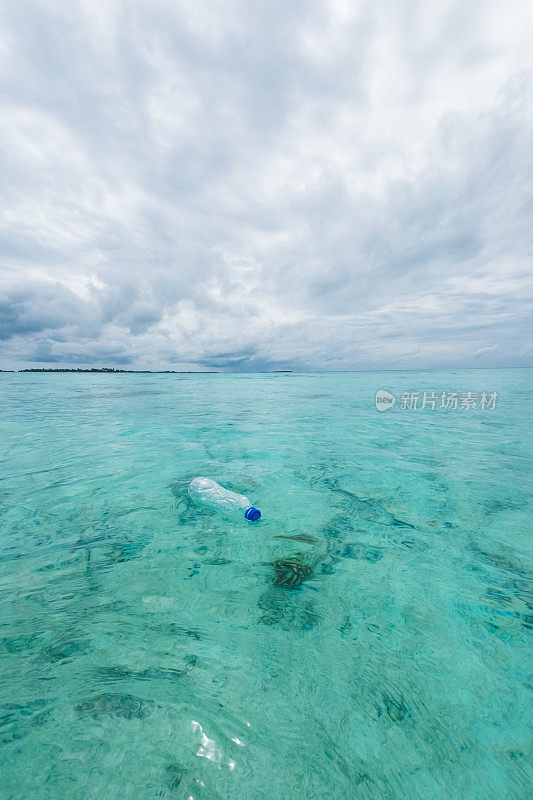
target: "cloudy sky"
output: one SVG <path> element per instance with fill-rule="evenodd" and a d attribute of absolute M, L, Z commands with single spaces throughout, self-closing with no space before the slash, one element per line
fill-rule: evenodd
<path fill-rule="evenodd" d="M 201 0 L 7 0 L 0 12 L 0 77 L 2 100 L 0 135 L 0 367 L 97 366 L 185 369 L 332 369 L 517 366 L 533 363 L 527 335 L 531 320 L 532 159 L 531 126 L 532 62 L 529 54 L 533 24 L 531 0 Z"/>

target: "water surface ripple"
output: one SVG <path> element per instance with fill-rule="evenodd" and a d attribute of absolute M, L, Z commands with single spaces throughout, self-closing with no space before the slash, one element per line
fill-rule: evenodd
<path fill-rule="evenodd" d="M 527 800 L 532 683 L 526 658 L 533 631 L 532 567 L 527 514 L 532 468 L 527 422 L 531 399 L 531 372 L 503 371 L 205 376 L 152 375 L 0 374 L 0 794 L 3 800 L 180 800 L 358 800 Z M 391 391 L 498 391 L 496 410 L 375 412 L 374 393 L 381 388 Z M 264 512 L 259 524 L 233 521 L 191 505 L 184 489 L 195 475 L 206 475 L 250 497 Z"/>

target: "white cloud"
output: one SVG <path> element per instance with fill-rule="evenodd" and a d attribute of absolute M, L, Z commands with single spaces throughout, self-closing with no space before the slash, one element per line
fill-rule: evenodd
<path fill-rule="evenodd" d="M 53 3 L 5 7 L 0 55 L 4 69 L 4 124 L 0 129 L 3 212 L 0 221 L 0 351 L 3 367 L 43 363 L 128 364 L 141 367 L 206 366 L 249 369 L 290 365 L 296 368 L 407 367 L 523 364 L 531 352 L 526 348 L 531 199 L 527 176 L 531 174 L 531 63 L 528 46 L 531 12 L 525 1 L 506 6 L 497 0 L 397 4 L 324 1 L 265 4 L 163 1 L 133 4 L 57 0 Z"/>

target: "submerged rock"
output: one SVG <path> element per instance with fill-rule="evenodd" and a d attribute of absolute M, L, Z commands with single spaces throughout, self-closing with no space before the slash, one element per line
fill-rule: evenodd
<path fill-rule="evenodd" d="M 340 552 L 339 555 L 344 558 L 365 560 L 371 563 L 375 563 L 383 558 L 383 548 L 366 545 L 365 543 L 356 542 L 354 543 L 346 543 Z"/>
<path fill-rule="evenodd" d="M 75 708 L 80 716 L 90 716 L 96 719 L 103 716 L 120 717 L 127 719 L 137 718 L 142 719 L 150 715 L 154 709 L 155 705 L 153 701 L 146 701 L 132 695 L 126 694 L 106 694 L 104 693 L 88 699 Z"/>
<path fill-rule="evenodd" d="M 500 498 L 495 498 L 491 497 L 484 501 L 484 505 L 486 509 L 486 514 L 488 515 L 499 512 L 517 510 L 521 510 L 527 507 L 527 501 L 523 499 L 515 499 L 510 497 Z"/>
<path fill-rule="evenodd" d="M 68 640 L 70 641 L 55 642 L 42 650 L 40 657 L 44 660 L 48 661 L 52 663 L 56 663 L 70 660 L 75 657 L 86 652 L 88 646 L 85 642 L 81 642 L 76 640 Z"/>
<path fill-rule="evenodd" d="M 36 634 L 31 634 L 29 635 L 20 635 L 12 637 L 4 637 L 0 638 L 0 654 L 15 653 L 20 653 L 26 650 L 31 650 L 39 640 L 39 636 Z"/>
<path fill-rule="evenodd" d="M 318 539 L 309 534 L 305 534 L 289 535 L 284 535 L 282 534 L 276 535 L 272 538 L 279 539 L 283 539 L 314 544 L 318 542 Z"/>
<path fill-rule="evenodd" d="M 101 667 L 96 670 L 98 676 L 105 680 L 111 681 L 124 680 L 157 680 L 168 679 L 173 681 L 184 677 L 188 673 L 183 669 L 150 667 L 143 670 L 132 670 L 126 667 L 114 666 L 110 667 Z"/>
<path fill-rule="evenodd" d="M 0 706 L 0 744 L 3 745 L 22 739 L 29 734 L 32 728 L 44 725 L 51 718 L 51 711 L 46 700 L 39 699 L 25 704 L 10 703 Z"/>
<path fill-rule="evenodd" d="M 270 626 L 278 626 L 285 630 L 310 630 L 318 624 L 320 618 L 309 600 L 302 602 L 301 598 L 287 592 L 282 592 L 271 587 L 259 598 L 258 606 L 263 611 L 258 621 L 262 624 Z"/>
<path fill-rule="evenodd" d="M 394 722 L 398 723 L 411 716 L 411 714 L 401 697 L 395 698 L 389 694 L 383 693 L 382 698 L 383 703 L 387 716 Z M 378 712 L 379 717 L 381 714 L 381 708 Z"/>
<path fill-rule="evenodd" d="M 170 764 L 165 768 L 166 776 L 166 783 L 169 789 L 174 790 L 178 788 L 186 772 L 185 768 L 178 764 Z"/>

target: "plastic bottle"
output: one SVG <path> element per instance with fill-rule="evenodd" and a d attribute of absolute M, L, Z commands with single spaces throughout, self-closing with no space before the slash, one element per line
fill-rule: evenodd
<path fill-rule="evenodd" d="M 222 487 L 212 479 L 203 477 L 197 477 L 190 484 L 188 490 L 190 497 L 197 502 L 222 511 L 234 515 L 244 512 L 244 517 L 250 521 L 257 521 L 261 516 L 260 510 L 251 505 L 250 501 L 246 496 L 238 494 Z"/>

